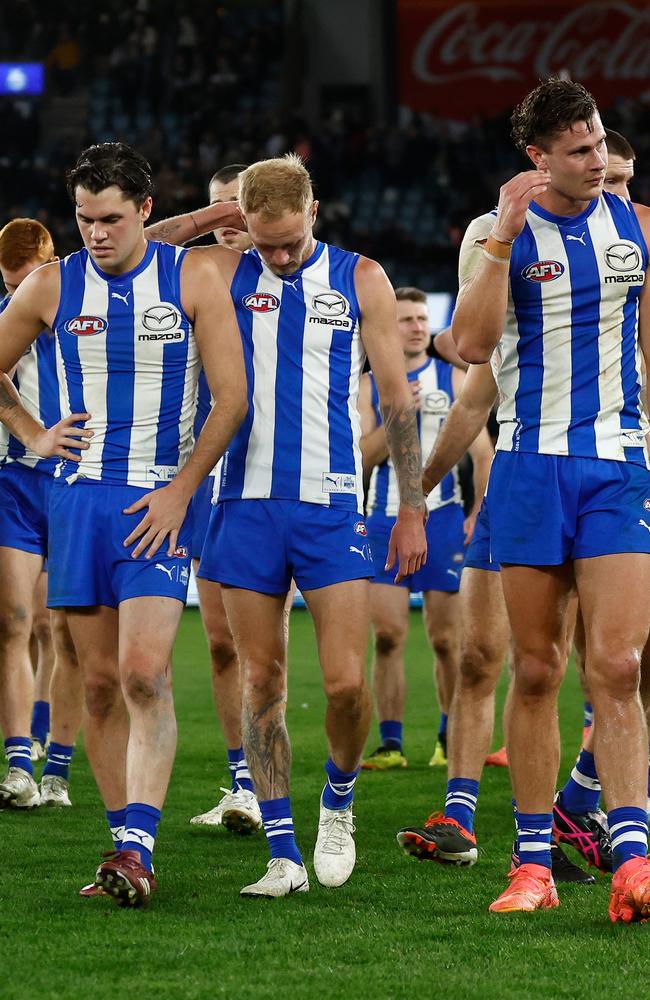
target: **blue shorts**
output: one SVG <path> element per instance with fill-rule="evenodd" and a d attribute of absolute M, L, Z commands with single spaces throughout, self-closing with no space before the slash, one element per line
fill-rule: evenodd
<path fill-rule="evenodd" d="M 0 546 L 37 554 L 46 557 L 48 548 L 48 520 L 50 495 L 53 483 L 52 473 L 40 471 L 16 462 L 11 462 L 0 466 Z"/>
<path fill-rule="evenodd" d="M 567 456 L 555 456 L 497 451 L 491 470 L 487 497 L 493 558 L 500 563 L 520 565 L 560 565 L 566 561 L 620 553 L 650 553 L 650 471 L 635 463 Z"/>
<path fill-rule="evenodd" d="M 500 572 L 500 565 L 491 559 L 490 526 L 487 504 L 484 497 L 476 520 L 474 532 L 466 553 L 464 567 L 488 571 Z"/>
<path fill-rule="evenodd" d="M 426 534 L 428 547 L 427 562 L 420 570 L 402 580 L 397 586 L 405 587 L 414 592 L 438 591 L 455 593 L 459 590 L 464 558 L 464 515 L 462 507 L 455 502 L 431 512 L 426 525 Z M 397 568 L 393 567 L 388 573 L 384 568 L 388 552 L 389 537 L 396 519 L 373 513 L 367 520 L 368 534 L 375 563 L 375 575 L 373 583 L 394 585 Z"/>
<path fill-rule="evenodd" d="M 173 558 L 167 555 L 167 541 L 150 560 L 142 554 L 136 560 L 129 556 L 135 545 L 124 549 L 123 542 L 147 511 L 126 515 L 122 511 L 150 490 L 141 488 L 78 480 L 72 485 L 56 479 L 51 494 L 48 599 L 48 607 L 79 607 L 103 605 L 114 608 L 127 599 L 144 596 L 170 597 L 185 603 L 190 572 L 192 525 L 192 516 L 190 511 L 179 534 L 177 551 Z"/>
<path fill-rule="evenodd" d="M 334 584 L 374 576 L 373 564 L 364 518 L 355 511 L 294 500 L 273 499 L 224 500 L 213 507 L 199 569 L 198 576 L 221 584 L 268 594 L 286 594 L 293 576 L 301 592 L 316 589 Z"/>
<path fill-rule="evenodd" d="M 192 498 L 191 506 L 193 518 L 193 527 L 191 553 L 192 559 L 200 559 L 207 531 L 211 513 L 214 482 L 214 476 L 207 476 L 203 481 Z"/>

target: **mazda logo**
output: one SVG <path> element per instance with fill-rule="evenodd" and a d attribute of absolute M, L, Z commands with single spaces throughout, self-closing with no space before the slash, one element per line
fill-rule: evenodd
<path fill-rule="evenodd" d="M 349 305 L 344 296 L 337 292 L 326 292 L 318 295 L 313 298 L 313 307 L 318 314 L 331 318 L 342 315 L 348 312 Z"/>
<path fill-rule="evenodd" d="M 639 269 L 641 265 L 641 256 L 639 250 L 634 244 L 626 242 L 617 242 L 607 247 L 605 251 L 605 257 L 607 265 L 614 270 L 621 272 L 635 271 Z"/>
<path fill-rule="evenodd" d="M 150 307 L 144 312 L 142 319 L 143 326 L 148 330 L 154 332 L 167 332 L 176 328 L 180 325 L 181 319 L 180 313 L 176 307 L 169 303 L 160 303 L 160 304 Z"/>

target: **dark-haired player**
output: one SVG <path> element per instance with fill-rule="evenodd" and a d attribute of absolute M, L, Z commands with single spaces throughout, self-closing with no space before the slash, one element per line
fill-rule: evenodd
<path fill-rule="evenodd" d="M 15 436 L 43 456 L 57 455 L 64 460 L 53 490 L 50 508 L 49 605 L 65 608 L 85 678 L 88 715 L 86 746 L 116 844 L 116 853 L 97 868 L 96 883 L 126 905 L 145 903 L 156 887 L 150 858 L 175 752 L 176 728 L 171 689 L 171 653 L 189 581 L 191 522 L 186 513 L 192 494 L 217 461 L 246 412 L 245 378 L 240 337 L 227 290 L 212 262 L 202 254 L 146 240 L 143 227 L 153 207 L 150 165 L 135 151 L 121 143 L 107 143 L 84 150 L 67 179 L 85 249 L 33 273 L 21 285 L 0 320 L 0 371 L 10 370 L 45 325 L 53 330 L 72 416 L 47 431 L 5 390 L 0 399 L 0 416 Z M 192 452 L 196 383 L 201 362 L 216 401 Z"/>
<path fill-rule="evenodd" d="M 515 677 L 507 745 L 517 809 L 519 867 L 492 911 L 531 910 L 559 905 L 551 873 L 552 802 L 559 758 L 556 699 L 566 660 L 564 618 L 570 589 L 575 578 L 585 625 L 587 677 L 596 714 L 595 755 L 608 806 L 614 861 L 610 916 L 613 921 L 645 918 L 650 911 L 650 864 L 647 860 L 647 741 L 638 693 L 640 656 L 650 623 L 650 475 L 641 413 L 638 347 L 650 358 L 650 300 L 644 288 L 650 230 L 650 210 L 603 192 L 607 158 L 606 136 L 594 100 L 581 85 L 553 78 L 538 86 L 513 113 L 513 138 L 537 169 L 519 174 L 501 188 L 498 210 L 472 222 L 464 238 L 460 264 L 471 271 L 459 294 L 452 329 L 461 357 L 478 364 L 494 356 L 500 395 L 498 444 L 487 496 L 492 552 L 501 566 L 505 598 L 513 634 Z"/>

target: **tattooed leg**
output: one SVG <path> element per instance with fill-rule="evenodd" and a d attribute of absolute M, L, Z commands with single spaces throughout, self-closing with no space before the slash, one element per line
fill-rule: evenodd
<path fill-rule="evenodd" d="M 242 739 L 249 769 L 258 799 L 263 800 L 282 798 L 289 795 L 291 751 L 285 723 L 286 695 L 286 643 L 284 595 L 272 596 L 225 586 L 222 592 L 227 615 L 237 650 L 242 674 Z"/>

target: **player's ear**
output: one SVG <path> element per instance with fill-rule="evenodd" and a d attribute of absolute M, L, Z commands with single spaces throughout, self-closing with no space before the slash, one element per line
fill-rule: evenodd
<path fill-rule="evenodd" d="M 534 145 L 528 145 L 526 148 L 526 153 L 529 158 L 537 169 L 546 168 L 547 164 L 546 155 L 545 151 L 538 146 Z"/>
<path fill-rule="evenodd" d="M 314 223 L 317 216 L 319 205 L 319 200 L 313 200 L 311 208 L 311 222 Z"/>
<path fill-rule="evenodd" d="M 148 196 L 143 203 L 141 207 L 141 217 L 143 222 L 146 222 L 149 218 L 151 214 L 153 205 L 153 200 L 151 196 Z"/>

